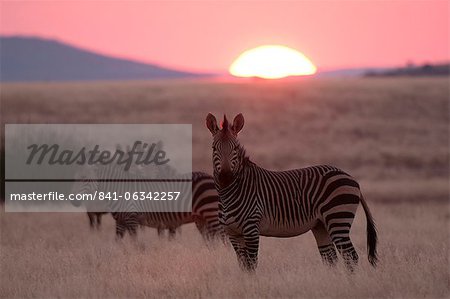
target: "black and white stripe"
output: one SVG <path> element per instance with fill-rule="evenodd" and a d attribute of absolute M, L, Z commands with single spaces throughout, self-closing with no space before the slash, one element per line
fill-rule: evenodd
<path fill-rule="evenodd" d="M 87 168 L 82 171 L 76 173 L 74 178 L 75 180 L 71 192 L 73 194 L 92 194 L 98 187 L 97 182 L 91 178 L 95 178 L 96 174 L 93 170 L 93 168 Z M 86 205 L 88 220 L 89 218 L 89 224 L 91 229 L 100 229 L 102 221 L 102 216 L 109 212 L 96 212 L 92 205 Z M 71 204 L 78 207 L 83 203 L 80 201 L 71 201 Z"/>
<path fill-rule="evenodd" d="M 158 229 L 158 234 L 161 234 L 163 229 L 168 229 L 170 237 L 174 235 L 176 231 L 181 225 L 194 222 L 202 235 L 207 241 L 217 237 L 222 238 L 224 234 L 218 219 L 218 196 L 212 176 L 202 172 L 192 172 L 192 176 L 185 177 L 192 180 L 192 184 L 185 184 L 181 185 L 187 190 L 182 190 L 181 195 L 192 193 L 192 212 L 147 212 L 153 209 L 148 206 L 149 201 L 107 201 L 107 207 L 102 207 L 110 211 L 116 223 L 116 236 L 121 239 L 127 231 L 132 236 L 136 235 L 138 226 L 146 226 Z M 127 191 L 155 191 L 152 187 L 153 183 L 142 178 L 139 174 L 126 172 L 117 167 L 109 166 L 91 168 L 89 174 L 84 176 L 91 178 L 76 183 L 75 190 L 76 188 L 78 193 L 110 192 L 115 191 L 119 194 L 123 194 Z M 158 185 L 165 190 L 173 190 L 176 183 L 170 182 L 158 182 Z M 177 200 L 181 204 L 190 204 L 190 202 L 181 197 Z M 88 215 L 96 215 L 101 213 L 89 211 L 88 205 Z M 129 189 L 131 185 L 132 190 Z"/>
<path fill-rule="evenodd" d="M 225 116 L 221 129 L 218 128 L 216 118 L 209 113 L 206 124 L 213 136 L 213 154 L 214 178 L 219 194 L 219 218 L 232 243 L 241 266 L 248 270 L 256 270 L 258 256 L 259 236 L 282 237 L 293 237 L 312 230 L 323 261 L 328 264 L 334 264 L 337 258 L 336 247 L 351 270 L 358 260 L 358 256 L 350 239 L 349 233 L 359 202 L 363 206 L 367 219 L 367 233 L 368 257 L 371 264 L 375 265 L 377 261 L 376 247 L 377 237 L 374 221 L 361 193 L 358 183 L 348 174 L 335 167 L 324 165 L 286 171 L 271 171 L 258 166 L 246 157 L 244 148 L 237 139 L 238 132 L 243 128 L 244 119 L 240 113 L 230 126 Z"/>

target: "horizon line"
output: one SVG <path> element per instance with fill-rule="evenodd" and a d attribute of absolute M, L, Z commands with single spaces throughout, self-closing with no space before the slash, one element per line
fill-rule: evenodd
<path fill-rule="evenodd" d="M 235 78 L 235 76 L 231 75 L 228 70 L 187 69 L 182 67 L 167 65 L 161 62 L 147 61 L 141 60 L 137 58 L 127 56 L 111 54 L 96 50 L 70 42 L 64 40 L 60 38 L 48 36 L 44 36 L 25 34 L 0 34 L 0 38 L 12 38 L 33 39 L 51 42 L 55 42 L 65 46 L 75 48 L 81 51 L 88 52 L 92 54 L 115 59 L 124 60 L 136 63 L 150 65 L 162 68 L 180 72 L 190 73 L 194 75 L 198 75 L 208 77 L 227 77 L 229 76 Z M 392 65 L 388 64 L 381 66 L 369 66 L 365 65 L 357 66 L 348 66 L 322 67 L 316 64 L 317 70 L 313 76 L 322 73 L 327 73 L 339 71 L 366 70 L 366 71 L 402 68 L 408 66 L 410 62 L 414 67 L 423 66 L 428 64 L 433 65 L 439 65 L 450 64 L 450 60 L 432 60 L 432 59 L 421 62 L 417 62 L 406 59 L 403 63 L 393 64 Z"/>

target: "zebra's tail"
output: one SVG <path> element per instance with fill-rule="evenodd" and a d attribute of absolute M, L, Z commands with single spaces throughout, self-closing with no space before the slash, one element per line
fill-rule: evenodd
<path fill-rule="evenodd" d="M 360 199 L 366 216 L 367 222 L 367 243 L 368 259 L 371 265 L 375 267 L 378 261 L 377 250 L 376 248 L 378 239 L 377 235 L 377 231 L 373 217 L 366 202 L 364 198 L 361 193 L 361 195 Z"/>

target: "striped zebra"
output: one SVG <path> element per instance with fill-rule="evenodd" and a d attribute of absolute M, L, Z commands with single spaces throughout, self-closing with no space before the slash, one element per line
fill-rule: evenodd
<path fill-rule="evenodd" d="M 97 169 L 94 167 L 88 168 L 87 167 L 82 171 L 75 174 L 75 182 L 72 188 L 72 193 L 85 194 L 91 193 L 97 189 L 97 186 L 95 182 L 89 183 L 90 178 L 96 177 L 97 175 L 94 170 Z M 89 225 L 91 229 L 95 229 L 99 230 L 102 224 L 102 216 L 109 213 L 107 212 L 98 212 L 88 211 L 93 208 L 89 205 L 87 205 L 88 210 L 86 213 L 89 219 Z M 152 167 L 151 171 L 147 172 L 148 168 L 142 169 L 144 168 L 140 166 L 132 165 L 130 169 L 130 173 L 142 175 L 153 176 L 157 176 L 158 172 L 161 168 Z M 124 152 L 123 148 L 121 144 L 116 144 L 116 151 L 120 151 Z M 157 151 L 162 149 L 163 145 L 161 141 L 155 146 Z M 72 204 L 77 207 L 81 206 L 81 201 L 73 201 Z M 173 237 L 177 230 L 169 230 L 169 237 Z M 164 229 L 158 229 L 158 236 L 162 236 L 164 233 Z M 131 151 L 131 147 L 128 145 L 125 153 L 129 153 Z M 141 144 L 136 150 L 140 151 L 144 151 Z"/>
<path fill-rule="evenodd" d="M 116 223 L 116 237 L 121 240 L 127 231 L 132 236 L 136 236 L 138 226 L 146 226 L 158 229 L 159 236 L 165 228 L 169 231 L 169 237 L 173 237 L 178 229 L 181 225 L 194 222 L 204 239 L 208 241 L 217 238 L 224 238 L 223 230 L 218 219 L 218 195 L 215 187 L 213 178 L 208 174 L 201 172 L 192 172 L 192 185 L 185 184 L 186 188 L 192 188 L 192 212 L 141 212 L 151 210 L 149 207 L 141 206 L 149 203 L 149 201 L 131 201 L 127 203 L 126 211 L 122 212 L 114 211 L 111 213 Z M 129 182 L 135 180 L 137 185 L 132 187 L 137 191 L 151 191 L 151 184 L 138 175 L 128 173 L 117 167 L 111 166 L 90 168 L 89 174 L 84 174 L 85 177 L 90 177 L 91 179 L 82 179 L 74 189 L 79 193 L 109 192 L 116 189 L 120 194 L 127 191 L 125 182 Z M 165 190 L 172 190 L 174 186 L 172 182 L 160 182 Z M 112 206 L 117 203 L 108 203 L 109 207 L 115 210 L 120 210 L 120 207 Z M 179 203 L 186 202 L 183 198 L 179 198 Z M 182 194 L 186 194 L 189 190 L 183 190 Z M 118 201 L 117 204 L 123 204 L 125 201 Z"/>
<path fill-rule="evenodd" d="M 95 177 L 95 173 L 91 171 L 85 171 L 76 173 L 74 177 L 75 181 L 72 187 L 71 194 L 88 194 L 93 192 L 93 186 L 96 186 L 96 184 L 91 178 Z M 100 229 L 102 221 L 102 216 L 108 212 L 98 212 L 90 211 L 91 207 L 88 206 L 86 214 L 87 214 L 89 220 L 89 224 L 91 229 Z M 81 201 L 71 201 L 71 204 L 77 207 L 81 206 Z M 89 170 L 93 170 L 90 167 Z"/>
<path fill-rule="evenodd" d="M 244 121 L 242 114 L 237 115 L 231 126 L 225 116 L 220 130 L 215 117 L 208 113 L 205 124 L 213 135 L 212 152 L 215 184 L 219 194 L 219 218 L 235 250 L 241 268 L 252 272 L 257 268 L 259 241 L 259 236 L 278 237 L 295 237 L 311 230 L 315 238 L 322 259 L 325 264 L 334 265 L 337 259 L 336 247 L 351 272 L 358 261 L 358 255 L 349 237 L 350 230 L 358 205 L 362 204 L 367 220 L 367 246 L 369 262 L 375 267 L 377 260 L 377 233 L 372 215 L 361 193 L 358 183 L 349 175 L 336 167 L 323 165 L 286 171 L 270 171 L 256 165 L 246 156 L 244 147 L 239 143 L 237 136 L 243 127 Z"/>

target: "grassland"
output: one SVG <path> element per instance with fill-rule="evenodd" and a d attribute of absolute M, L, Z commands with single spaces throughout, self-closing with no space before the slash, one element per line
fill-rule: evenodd
<path fill-rule="evenodd" d="M 360 210 L 351 234 L 361 258 L 360 268 L 352 275 L 348 275 L 342 267 L 331 270 L 322 265 L 311 234 L 289 239 L 264 238 L 261 243 L 260 264 L 256 275 L 240 273 L 233 251 L 218 244 L 207 248 L 193 226 L 183 227 L 183 234 L 174 241 L 160 240 L 150 228 L 141 232 L 137 242 L 115 243 L 112 218 L 106 217 L 103 230 L 91 233 L 83 213 L 60 213 L 38 214 L 1 213 L 0 297 L 223 297 L 380 298 L 433 298 L 449 296 L 449 162 L 449 97 L 448 78 L 368 78 L 364 79 L 278 81 L 246 81 L 242 83 L 218 82 L 145 82 L 41 84 L 9 84 L 1 87 L 2 123 L 193 123 L 193 168 L 210 172 L 210 135 L 203 123 L 207 113 L 234 115 L 241 111 L 247 121 L 240 138 L 254 162 L 271 169 L 286 169 L 322 163 L 333 164 L 346 170 L 359 180 L 379 227 L 381 265 L 374 271 L 368 264 L 365 253 L 365 221 Z"/>

